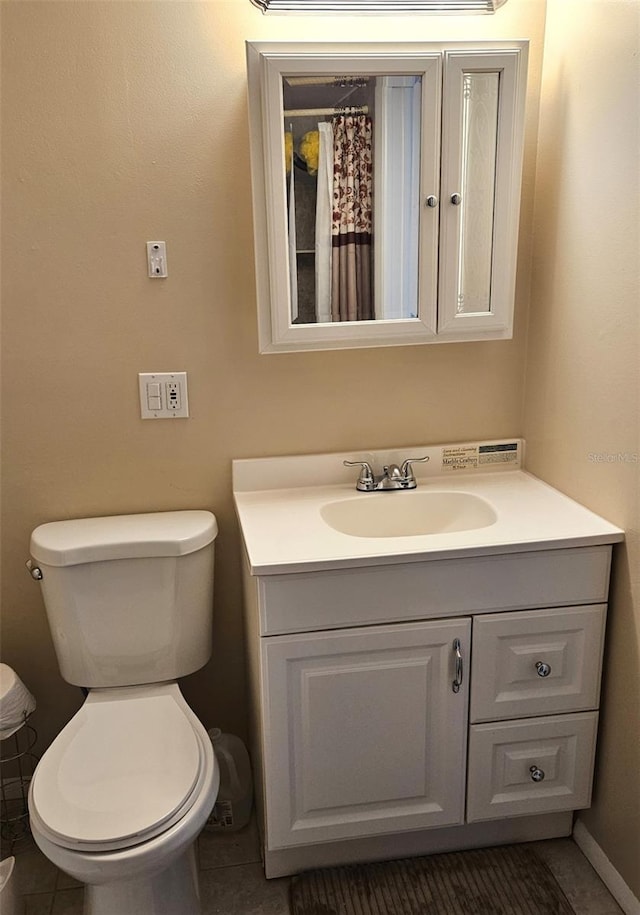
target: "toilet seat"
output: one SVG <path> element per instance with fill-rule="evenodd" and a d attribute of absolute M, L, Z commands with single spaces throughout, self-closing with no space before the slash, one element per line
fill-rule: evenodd
<path fill-rule="evenodd" d="M 106 851 L 125 848 L 142 843 L 167 830 L 184 816 L 198 797 L 204 775 L 204 749 L 202 741 L 190 719 L 195 717 L 182 697 L 176 684 L 93 690 L 82 707 L 45 753 L 33 777 L 30 791 L 32 814 L 37 819 L 39 829 L 54 843 L 68 848 L 87 851 Z"/>

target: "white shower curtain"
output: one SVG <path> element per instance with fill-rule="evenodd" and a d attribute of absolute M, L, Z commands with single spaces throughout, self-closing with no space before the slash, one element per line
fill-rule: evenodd
<path fill-rule="evenodd" d="M 318 124 L 319 138 L 319 155 L 317 181 L 315 239 L 316 320 L 320 323 L 331 322 L 331 292 L 332 278 L 331 274 L 332 244 L 331 228 L 333 201 L 333 131 L 331 123 L 322 122 Z"/>

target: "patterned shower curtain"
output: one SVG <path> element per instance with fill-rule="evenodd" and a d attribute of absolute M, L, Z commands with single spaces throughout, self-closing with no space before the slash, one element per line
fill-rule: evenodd
<path fill-rule="evenodd" d="M 372 215 L 372 121 L 368 115 L 347 113 L 333 119 L 334 150 L 333 176 L 332 269 L 331 311 L 333 321 L 373 320 L 373 306 L 371 272 Z"/>

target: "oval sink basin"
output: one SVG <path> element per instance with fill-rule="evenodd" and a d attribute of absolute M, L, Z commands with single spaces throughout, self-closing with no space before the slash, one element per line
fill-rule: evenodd
<path fill-rule="evenodd" d="M 359 497 L 340 500 L 329 503 L 321 508 L 320 513 L 325 523 L 338 532 L 357 537 L 380 538 L 416 536 L 428 534 L 438 534 L 477 529 L 493 524 L 497 517 L 491 505 L 483 499 L 471 493 L 450 491 L 444 492 L 414 492 L 367 493 Z"/>

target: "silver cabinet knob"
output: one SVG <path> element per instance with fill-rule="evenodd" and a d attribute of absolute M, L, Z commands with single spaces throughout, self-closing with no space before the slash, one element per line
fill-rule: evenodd
<path fill-rule="evenodd" d="M 462 195 L 459 193 L 455 193 L 453 194 L 452 194 L 450 199 L 452 204 L 456 206 L 460 205 L 462 201 Z"/>
<path fill-rule="evenodd" d="M 541 661 L 537 661 L 535 665 L 537 673 L 539 677 L 545 678 L 549 676 L 551 672 L 551 666 L 546 663 Z"/>
<path fill-rule="evenodd" d="M 438 204 L 438 197 L 434 195 L 431 195 L 426 198 L 426 205 L 432 208 L 436 207 Z"/>
<path fill-rule="evenodd" d="M 529 770 L 531 775 L 531 779 L 535 782 L 540 782 L 544 780 L 545 776 L 545 771 L 536 766 L 532 765 Z"/>

